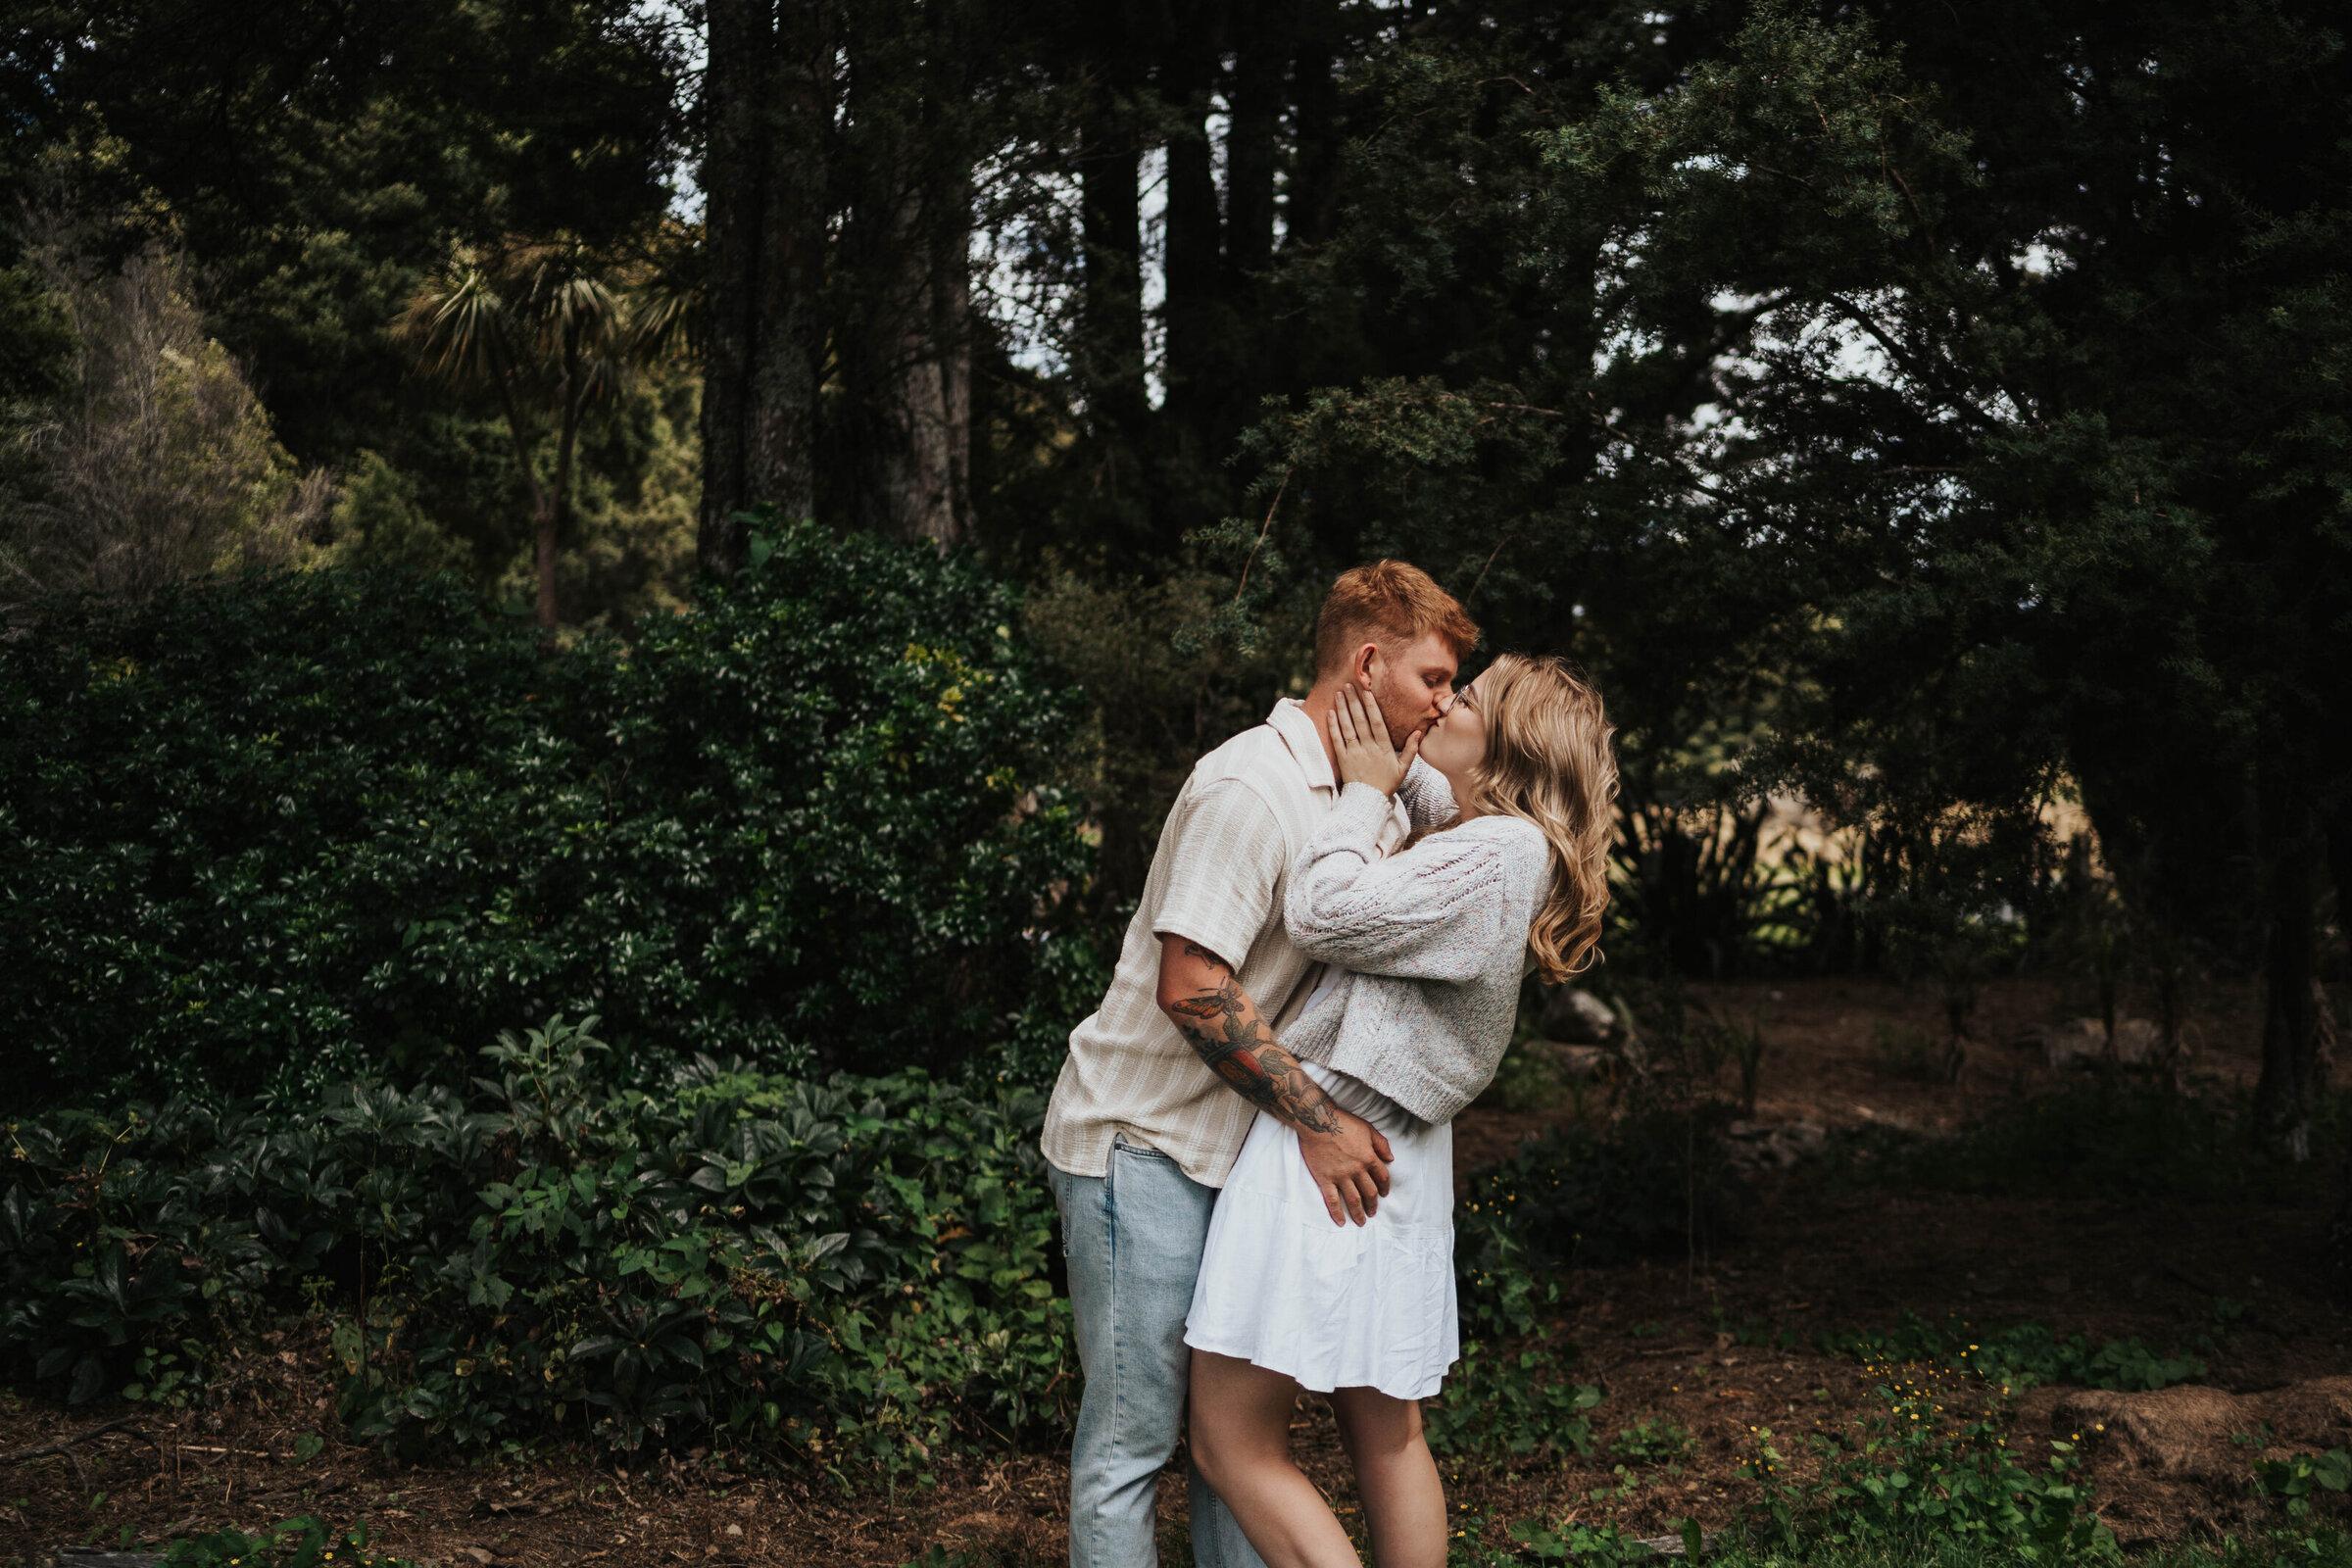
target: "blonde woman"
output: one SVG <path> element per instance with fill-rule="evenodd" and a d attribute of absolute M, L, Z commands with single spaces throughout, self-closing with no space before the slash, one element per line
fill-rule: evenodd
<path fill-rule="evenodd" d="M 1389 1191 L 1372 1215 L 1350 1228 L 1332 1209 L 1299 1156 L 1297 1132 L 1273 1116 L 1258 1117 L 1217 1201 L 1185 1330 L 1192 1354 L 1190 1430 L 1193 1457 L 1269 1568 L 1339 1568 L 1359 1563 L 1345 1529 L 1288 1452 L 1291 1412 L 1301 1388 L 1328 1394 L 1353 1465 L 1379 1568 L 1443 1568 L 1447 1541 L 1440 1475 L 1422 1435 L 1419 1400 L 1435 1393 L 1459 1350 L 1451 1250 L 1451 1118 L 1491 1081 L 1509 1040 L 1523 979 L 1531 968 L 1557 982 L 1591 961 L 1601 926 L 1617 772 L 1600 696 L 1559 660 L 1504 655 L 1456 697 L 1441 720 L 1396 752 L 1375 708 L 1350 686 L 1333 707 L 1330 738 L 1345 791 L 1290 872 L 1284 914 L 1295 945 L 1331 967 L 1282 1042 L 1334 1102 L 1372 1123 L 1393 1147 Z M 1401 792 L 1417 826 L 1446 823 L 1383 859 L 1378 831 Z"/>

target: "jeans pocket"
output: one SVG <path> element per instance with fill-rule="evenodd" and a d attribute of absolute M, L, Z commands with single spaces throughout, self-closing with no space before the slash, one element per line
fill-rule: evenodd
<path fill-rule="evenodd" d="M 1132 1157 L 1155 1160 L 1168 1165 L 1177 1164 L 1171 1156 L 1152 1146 L 1128 1141 L 1123 1134 L 1114 1134 L 1112 1150 L 1114 1156 L 1122 1154 Z"/>

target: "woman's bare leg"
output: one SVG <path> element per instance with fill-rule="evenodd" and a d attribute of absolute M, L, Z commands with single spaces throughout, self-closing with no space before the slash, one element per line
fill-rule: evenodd
<path fill-rule="evenodd" d="M 1370 1533 L 1373 1556 L 1380 1568 L 1443 1568 L 1446 1554 L 1446 1512 L 1440 1475 L 1424 1437 L 1419 1401 L 1397 1399 L 1367 1387 L 1337 1390 L 1330 1396 L 1344 1446 L 1350 1456 Z"/>
<path fill-rule="evenodd" d="M 1290 1451 L 1290 1421 L 1299 1389 L 1294 1380 L 1236 1358 L 1194 1349 L 1189 1392 L 1191 1456 L 1269 1568 L 1361 1568 L 1360 1558 L 1325 1498 L 1293 1461 Z"/>

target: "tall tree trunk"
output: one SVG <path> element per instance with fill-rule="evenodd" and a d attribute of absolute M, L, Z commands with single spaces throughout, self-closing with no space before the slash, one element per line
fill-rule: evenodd
<path fill-rule="evenodd" d="M 536 590 L 536 622 L 543 631 L 552 633 L 557 625 L 555 562 L 558 528 L 558 519 L 552 504 L 543 504 L 535 511 L 534 551 Z"/>
<path fill-rule="evenodd" d="M 817 402 L 825 350 L 823 303 L 838 26 L 831 0 L 786 0 L 780 8 L 775 93 L 763 213 L 759 342 L 752 364 L 753 404 L 746 444 L 745 478 L 753 501 L 774 503 L 788 521 L 814 514 Z"/>
<path fill-rule="evenodd" d="M 2336 902 L 2336 923 L 2339 930 L 2352 933 L 2352 801 L 2338 805 L 2330 815 L 2327 831 L 2328 862 Z"/>
<path fill-rule="evenodd" d="M 1165 408 L 1174 449 L 1197 465 L 1206 457 L 1206 420 L 1215 401 L 1219 368 L 1217 311 L 1222 280 L 1222 228 L 1207 118 L 1219 67 L 1214 4 L 1200 0 L 1176 13 L 1174 34 L 1166 42 L 1162 83 L 1171 127 L 1166 144 L 1165 269 Z"/>
<path fill-rule="evenodd" d="M 944 548 L 962 539 L 968 523 L 969 392 L 966 267 L 971 235 L 971 92 L 974 70 L 965 0 L 933 0 L 920 11 L 918 32 L 889 9 L 873 14 L 885 25 L 849 34 L 849 112 L 855 156 L 841 182 L 850 199 L 841 244 L 841 274 L 856 290 L 844 293 L 838 348 L 843 392 L 842 448 L 849 461 L 852 510 L 861 526 L 902 537 L 927 539 Z"/>
<path fill-rule="evenodd" d="M 970 241 L 966 223 L 957 223 L 950 237 L 952 248 L 935 267 L 933 278 L 933 319 L 937 323 L 948 503 L 945 529 L 937 535 L 943 545 L 960 543 L 970 532 L 972 520 L 972 322 L 970 307 Z M 970 209 L 969 189 L 958 184 L 958 211 L 967 216 Z"/>
<path fill-rule="evenodd" d="M 935 189 L 904 198 L 900 221 L 891 226 L 875 270 L 878 288 L 863 322 L 855 386 L 858 422 L 860 511 L 867 526 L 902 537 L 929 539 L 943 548 L 961 542 L 969 523 L 969 357 L 965 255 L 969 233 L 963 181 L 943 178 Z"/>
<path fill-rule="evenodd" d="M 2338 1198 L 2326 1241 L 2326 1254 L 2338 1300 L 2352 1300 L 2352 1148 L 2348 1148 L 2338 1178 Z M 2339 804 L 2330 816 L 2328 829 L 2328 861 L 2336 901 L 2336 924 L 2339 930 L 2352 930 L 2352 802 Z"/>
<path fill-rule="evenodd" d="M 705 487 L 697 554 L 704 569 L 723 573 L 741 564 L 746 543 L 735 514 L 750 506 L 772 502 L 790 519 L 814 513 L 815 421 L 824 349 L 823 296 L 830 146 L 838 25 L 832 0 L 783 0 L 780 10 L 755 0 L 710 0 L 706 102 L 709 143 L 704 172 L 709 283 L 703 423 Z"/>
<path fill-rule="evenodd" d="M 536 586 L 536 623 L 544 630 L 552 632 L 558 621 L 553 568 L 559 498 L 539 478 L 532 451 L 536 436 L 526 427 L 511 374 L 502 373 L 497 383 L 500 403 L 519 470 L 523 478 L 531 505 L 534 527 L 534 566 Z"/>
<path fill-rule="evenodd" d="M 1141 284 L 1141 145 L 1134 96 L 1142 86 L 1139 56 L 1144 52 L 1130 14 L 1135 0 L 1100 0 L 1086 9 L 1090 20 L 1087 50 L 1095 84 L 1079 135 L 1081 291 L 1077 367 L 1098 437 L 1112 436 L 1111 447 L 1139 438 L 1150 416 L 1145 389 L 1145 341 Z"/>
<path fill-rule="evenodd" d="M 2290 764 L 2274 752 L 2259 762 L 2260 850 L 2269 918 L 2265 956 L 2265 1008 L 2262 1039 L 2262 1064 L 2255 1095 L 2259 1122 L 2276 1145 L 2298 1160 L 2309 1157 L 2309 1086 L 2318 1027 L 2313 985 L 2316 974 L 2316 869 L 2323 850 L 2312 806 Z"/>
<path fill-rule="evenodd" d="M 1300 0 L 1292 90 L 1296 130 L 1293 174 L 1286 187 L 1283 206 L 1285 245 L 1315 246 L 1329 237 L 1338 218 L 1347 124 L 1342 107 L 1337 73 L 1347 42 L 1347 21 L 1338 0 Z"/>
<path fill-rule="evenodd" d="M 759 336 L 760 268 L 769 139 L 763 101 L 773 77 L 775 41 L 767 6 L 757 0 L 709 0 L 706 85 L 707 143 L 701 181 L 705 196 L 706 304 L 704 384 L 701 408 L 703 499 L 697 537 L 698 564 L 705 572 L 728 574 L 742 565 L 745 542 L 734 514 L 753 503 L 746 477 L 747 434 L 753 396 L 751 368 Z"/>
<path fill-rule="evenodd" d="M 554 477 L 549 489 L 545 514 L 538 526 L 536 559 L 539 625 L 551 633 L 557 625 L 557 547 L 569 519 L 571 485 L 579 424 L 584 413 L 575 396 L 563 409 Z M 578 368 L 575 362 L 566 376 L 567 385 L 578 386 Z"/>
<path fill-rule="evenodd" d="M 907 413 L 907 465 L 911 484 L 899 512 L 898 532 L 929 539 L 943 549 L 963 542 L 970 523 L 970 325 L 968 315 L 969 194 L 967 181 L 943 172 L 932 193 L 936 212 L 926 227 L 929 242 L 920 252 L 927 264 L 919 298 L 918 331 L 907 347 L 920 355 L 909 359 L 904 403 Z"/>
<path fill-rule="evenodd" d="M 1255 293 L 1254 275 L 1271 266 L 1276 222 L 1277 172 L 1286 67 L 1297 44 L 1293 24 L 1294 5 L 1245 6 L 1236 20 L 1238 32 L 1228 139 L 1225 243 L 1229 297 L 1250 300 Z"/>

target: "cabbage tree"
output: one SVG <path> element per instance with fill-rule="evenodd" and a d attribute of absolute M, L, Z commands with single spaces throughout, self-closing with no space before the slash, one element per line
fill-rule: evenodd
<path fill-rule="evenodd" d="M 640 310 L 632 294 L 583 247 L 567 242 L 530 241 L 482 252 L 463 251 L 414 296 L 394 330 L 426 376 L 490 394 L 508 427 L 534 514 L 537 623 L 550 630 L 557 622 L 555 556 L 558 537 L 567 516 L 579 428 L 590 412 L 624 390 L 634 372 L 662 353 L 674 314 L 662 309 Z M 539 453 L 552 432 L 555 452 L 543 472 Z"/>

